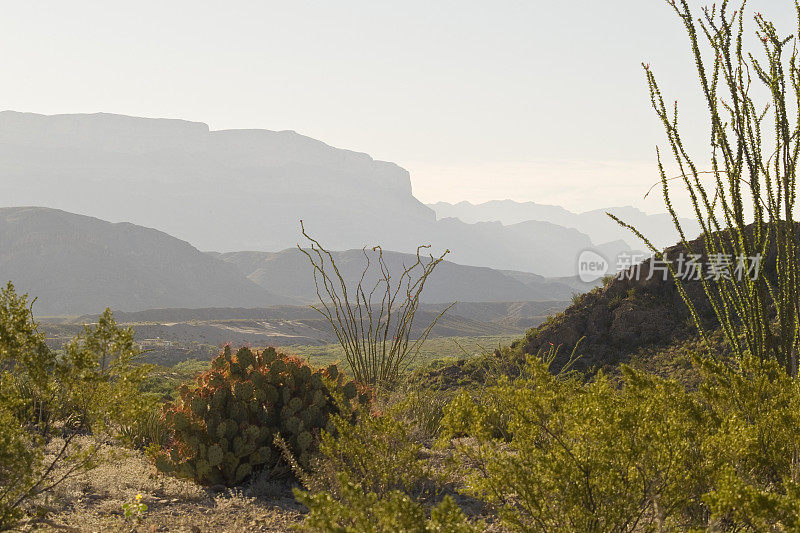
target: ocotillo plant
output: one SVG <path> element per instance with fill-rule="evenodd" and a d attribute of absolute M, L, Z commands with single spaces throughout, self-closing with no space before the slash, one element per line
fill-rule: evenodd
<path fill-rule="evenodd" d="M 798 318 L 800 314 L 798 235 L 795 222 L 796 174 L 800 145 L 800 122 L 797 115 L 800 98 L 800 71 L 796 36 L 781 37 L 773 24 L 759 13 L 754 14 L 755 32 L 763 54 L 748 51 L 744 36 L 746 0 L 733 9 L 727 0 L 703 10 L 702 17 L 695 19 L 686 0 L 666 0 L 685 25 L 703 96 L 707 105 L 711 137 L 710 168 L 702 168 L 683 141 L 678 122 L 678 103 L 668 106 L 649 64 L 643 64 L 653 107 L 664 128 L 679 175 L 669 176 L 658 151 L 658 163 L 665 202 L 686 249 L 692 252 L 671 200 L 671 184 L 677 180 L 688 192 L 696 217 L 701 225 L 705 257 L 775 257 L 777 271 L 771 280 L 768 275 L 724 277 L 712 281 L 702 276 L 703 286 L 735 355 L 778 359 L 789 373 L 797 376 Z M 699 330 L 703 329 L 693 303 L 687 296 L 679 276 L 672 274 Z M 643 239 L 659 259 L 662 255 L 633 227 L 608 214 Z M 798 34 L 800 36 L 800 6 L 795 0 Z"/>
<path fill-rule="evenodd" d="M 325 317 L 332 327 L 345 354 L 346 359 L 357 382 L 374 386 L 387 385 L 395 382 L 417 354 L 435 325 L 452 304 L 436 316 L 417 339 L 411 339 L 412 326 L 420 303 L 420 297 L 428 278 L 449 251 L 448 249 L 438 257 L 423 257 L 421 251 L 431 246 L 418 246 L 415 263 L 407 267 L 393 280 L 381 247 L 377 246 L 371 250 L 377 254 L 378 281 L 371 287 L 365 287 L 365 280 L 373 264 L 369 254 L 364 247 L 365 265 L 357 285 L 348 287 L 331 253 L 316 240 L 308 235 L 301 220 L 301 231 L 310 243 L 310 249 L 299 248 L 308 258 L 313 268 L 315 285 L 320 304 L 312 307 Z"/>

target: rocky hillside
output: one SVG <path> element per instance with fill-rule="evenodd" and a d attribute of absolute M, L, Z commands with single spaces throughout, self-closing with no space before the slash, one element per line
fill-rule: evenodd
<path fill-rule="evenodd" d="M 698 335 L 686 306 L 681 298 L 673 279 L 669 276 L 664 280 L 659 266 L 648 281 L 654 261 L 648 260 L 639 265 L 640 275 L 635 279 L 615 279 L 580 297 L 562 313 L 554 316 L 540 326 L 530 330 L 518 344 L 526 354 L 548 349 L 550 345 L 561 346 L 561 356 L 556 364 L 563 363 L 579 339 L 584 338 L 576 352 L 582 356 L 577 365 L 580 368 L 599 368 L 616 365 L 642 350 L 654 349 L 694 338 Z M 711 330 L 717 326 L 716 318 L 700 282 L 684 280 L 683 284 L 707 329 Z M 761 273 L 775 281 L 775 249 L 761 263 Z M 700 263 L 708 265 L 708 258 L 702 253 L 704 249 L 702 238 L 689 243 L 692 253 L 701 254 Z M 666 255 L 673 260 L 688 251 L 681 244 L 666 249 Z M 800 224 L 796 232 L 800 235 Z"/>
<path fill-rule="evenodd" d="M 525 354 L 548 350 L 551 344 L 560 347 L 556 368 L 562 365 L 578 341 L 582 339 L 576 354 L 581 356 L 575 367 L 586 369 L 612 366 L 624 361 L 632 354 L 643 348 L 668 344 L 688 338 L 696 334 L 687 309 L 672 280 L 666 281 L 654 278 L 650 280 L 615 279 L 605 285 L 581 296 L 563 312 L 550 318 L 539 327 L 529 330 L 520 344 Z M 702 288 L 699 283 L 687 283 L 690 294 L 701 300 Z M 712 317 L 709 307 L 700 306 L 709 321 Z M 643 263 L 643 272 L 649 272 L 650 260 Z"/>

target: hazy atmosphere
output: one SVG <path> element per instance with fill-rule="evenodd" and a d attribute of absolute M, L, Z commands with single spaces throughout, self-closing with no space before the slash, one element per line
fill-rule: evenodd
<path fill-rule="evenodd" d="M 0 91 L 5 109 L 48 114 L 106 112 L 148 117 L 180 118 L 208 123 L 212 129 L 255 128 L 296 131 L 334 146 L 367 153 L 377 159 L 395 162 L 410 171 L 415 196 L 424 202 L 482 201 L 507 198 L 559 205 L 578 212 L 615 205 L 632 205 L 649 212 L 663 211 L 660 198 L 641 200 L 648 188 L 658 181 L 654 150 L 664 135 L 650 108 L 641 62 L 653 64 L 670 99 L 680 99 L 686 118 L 703 112 L 687 42 L 665 2 L 634 0 L 570 2 L 405 2 L 402 7 L 384 2 L 235 2 L 225 11 L 213 2 L 143 2 L 127 7 L 98 2 L 15 3 L 5 6 L 0 28 L 0 45 L 11 52 L 0 59 L 6 82 Z M 768 11 L 779 25 L 791 27 L 792 3 L 761 0 L 748 3 L 748 11 Z M 702 123 L 690 123 L 690 140 L 708 145 Z"/>
<path fill-rule="evenodd" d="M 748 533 L 800 531 L 800 214 L 797 207 L 800 126 L 800 0 L 718 1 L 681 0 L 388 2 L 144 1 L 132 4 L 80 0 L 8 3 L 0 20 L 0 453 L 0 531 L 50 532 L 575 533 L 715 532 Z"/>

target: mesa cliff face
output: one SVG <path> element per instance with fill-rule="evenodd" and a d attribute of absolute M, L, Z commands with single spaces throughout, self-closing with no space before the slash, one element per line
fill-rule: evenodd
<path fill-rule="evenodd" d="M 279 251 L 305 242 L 299 230 L 302 218 L 309 233 L 331 250 L 344 250 L 381 245 L 384 249 L 410 253 L 421 244 L 432 244 L 434 254 L 450 249 L 449 259 L 460 264 L 531 272 L 546 276 L 573 276 L 578 254 L 593 243 L 584 232 L 544 221 L 514 223 L 484 222 L 472 224 L 453 218 L 437 220 L 434 211 L 413 197 L 409 173 L 394 163 L 377 161 L 365 154 L 336 148 L 290 131 L 246 130 L 210 131 L 206 124 L 181 120 L 151 119 L 105 114 L 48 116 L 7 111 L 0 113 L 0 206 L 38 205 L 83 214 L 114 222 L 127 222 L 159 229 L 202 250 L 225 252 L 245 250 Z"/>
<path fill-rule="evenodd" d="M 211 132 L 206 124 L 178 120 L 146 119 L 107 114 L 46 116 L 5 111 L 0 114 L 0 196 L 4 205 L 44 205 L 115 221 L 122 220 L 159 228 L 200 248 L 225 251 L 244 249 L 281 250 L 299 241 L 299 219 L 308 220 L 308 226 L 335 248 L 352 243 L 375 239 L 381 230 L 391 230 L 379 221 L 403 217 L 413 224 L 435 221 L 435 214 L 412 196 L 409 174 L 396 165 L 372 160 L 368 155 L 339 149 L 289 131 L 235 130 Z M 337 232 L 327 231 L 334 220 Z"/>

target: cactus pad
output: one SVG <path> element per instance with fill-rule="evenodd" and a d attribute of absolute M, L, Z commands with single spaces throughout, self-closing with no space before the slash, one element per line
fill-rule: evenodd
<path fill-rule="evenodd" d="M 194 479 L 201 484 L 234 486 L 242 482 L 254 472 L 281 458 L 282 454 L 273 441 L 274 435 L 283 434 L 290 449 L 302 466 L 307 467 L 314 450 L 315 437 L 323 428 L 333 433 L 330 415 L 345 408 L 354 408 L 353 400 L 369 401 L 368 393 L 359 391 L 353 382 L 347 382 L 335 364 L 323 370 L 313 369 L 300 359 L 280 354 L 271 347 L 258 354 L 247 348 L 239 348 L 234 356 L 229 345 L 223 352 L 212 361 L 211 369 L 197 378 L 195 386 L 183 385 L 180 389 L 181 397 L 175 404 L 165 406 L 163 419 L 173 430 L 174 442 L 170 449 L 156 455 L 155 464 L 160 471 Z"/>

